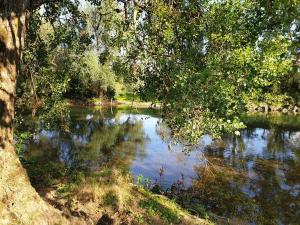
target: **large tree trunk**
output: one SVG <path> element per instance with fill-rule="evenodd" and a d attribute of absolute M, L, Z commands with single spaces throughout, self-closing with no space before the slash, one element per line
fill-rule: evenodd
<path fill-rule="evenodd" d="M 16 80 L 19 72 L 21 55 L 26 27 L 27 8 L 29 7 L 29 0 L 0 0 L 0 224 L 62 224 L 66 222 L 58 211 L 42 200 L 35 190 L 31 185 L 27 175 L 19 160 L 14 148 L 13 135 L 14 103 L 16 90 Z"/>

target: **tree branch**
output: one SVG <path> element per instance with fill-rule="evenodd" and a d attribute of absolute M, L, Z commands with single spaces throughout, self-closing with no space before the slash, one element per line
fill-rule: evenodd
<path fill-rule="evenodd" d="M 48 3 L 54 3 L 59 1 L 57 0 L 31 0 L 30 3 L 28 10 L 34 10 L 38 8 L 42 5 Z"/>

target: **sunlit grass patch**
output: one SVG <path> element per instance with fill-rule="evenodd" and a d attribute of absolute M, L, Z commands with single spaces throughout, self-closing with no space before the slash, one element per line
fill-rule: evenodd
<path fill-rule="evenodd" d="M 77 215 L 84 220 L 89 219 L 96 223 L 105 214 L 117 224 L 120 224 L 125 221 L 127 225 L 132 224 L 185 224 L 183 225 L 207 224 L 207 221 L 193 216 L 186 210 L 180 207 L 175 201 L 171 200 L 164 196 L 154 194 L 149 190 L 151 184 L 150 180 L 140 175 L 138 184 L 134 184 L 134 180 L 131 174 L 126 170 L 105 164 L 95 170 L 83 170 L 46 164 L 40 165 L 30 162 L 29 169 L 35 173 L 30 175 L 35 179 L 45 179 L 46 183 L 40 183 L 42 189 L 46 192 L 45 199 L 51 204 L 64 212 L 64 214 L 71 216 Z"/>
<path fill-rule="evenodd" d="M 144 209 L 146 209 L 147 214 L 151 216 L 153 216 L 157 215 L 161 218 L 165 220 L 170 223 L 179 223 L 180 219 L 180 215 L 177 215 L 177 213 L 171 209 L 160 203 L 159 199 L 153 198 L 149 198 L 151 199 L 143 200 L 140 203 L 140 207 Z"/>
<path fill-rule="evenodd" d="M 154 194 L 148 190 L 140 187 L 134 187 L 135 190 L 141 194 L 139 202 L 139 207 L 145 210 L 146 218 L 152 220 L 157 217 L 165 224 L 212 224 L 210 221 L 201 219 L 193 216 L 186 210 L 179 206 L 175 201 L 168 198 L 162 195 Z"/>

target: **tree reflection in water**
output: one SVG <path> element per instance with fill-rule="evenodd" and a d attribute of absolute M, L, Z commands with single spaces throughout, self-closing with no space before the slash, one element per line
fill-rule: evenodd
<path fill-rule="evenodd" d="M 298 224 L 300 220 L 300 168 L 299 164 L 300 160 L 299 154 L 300 132 L 294 131 L 286 131 L 277 127 L 267 128 L 257 128 L 250 128 L 241 132 L 241 136 L 226 136 L 221 140 L 215 140 L 209 145 L 204 147 L 205 156 L 208 162 L 205 166 L 199 166 L 195 167 L 197 177 L 188 191 L 192 194 L 194 199 L 198 199 L 211 210 L 217 214 L 228 217 L 241 217 L 247 221 L 257 224 Z"/>
<path fill-rule="evenodd" d="M 225 135 L 221 140 L 212 140 L 208 137 L 203 137 L 199 146 L 189 146 L 186 152 L 182 153 L 183 146 L 178 144 L 171 147 L 172 140 L 170 130 L 161 123 L 159 117 L 153 116 L 147 112 L 142 112 L 143 115 L 121 110 L 113 110 L 113 114 L 108 110 L 72 109 L 67 131 L 60 129 L 47 130 L 40 126 L 39 130 L 29 144 L 24 163 L 29 172 L 30 177 L 35 187 L 41 186 L 46 187 L 55 183 L 55 179 L 63 177 L 67 174 L 75 174 L 79 171 L 91 172 L 90 176 L 100 171 L 103 167 L 114 170 L 129 172 L 136 176 L 142 174 L 146 178 L 151 178 L 152 182 L 156 180 L 160 181 L 167 195 L 191 210 L 196 209 L 200 203 L 220 216 L 239 218 L 257 224 L 299 224 L 300 216 L 300 117 L 275 117 L 264 116 L 250 117 L 247 122 L 248 128 L 242 131 L 240 136 Z M 47 164 L 46 170 L 38 169 Z"/>
<path fill-rule="evenodd" d="M 129 172 L 132 161 L 135 157 L 144 158 L 146 153 L 145 146 L 147 140 L 143 128 L 142 122 L 129 115 L 123 115 L 120 113 L 111 114 L 105 111 L 94 110 L 90 112 L 87 110 L 74 110 L 71 115 L 71 119 L 68 125 L 68 131 L 62 130 L 53 130 L 55 131 L 44 130 L 41 126 L 40 130 L 31 141 L 29 145 L 30 150 L 26 156 L 25 167 L 27 162 L 27 168 L 30 174 L 35 173 L 36 167 L 31 169 L 28 165 L 28 163 L 37 162 L 41 167 L 46 165 L 51 161 L 51 169 L 64 167 L 71 172 L 77 173 L 78 171 L 91 172 L 96 172 L 100 170 L 104 167 L 110 168 L 110 170 L 117 169 L 124 172 Z M 40 177 L 35 174 L 31 174 L 33 185 L 45 185 L 44 176 Z M 54 170 L 52 176 L 57 177 L 61 174 L 54 175 L 59 171 Z"/>

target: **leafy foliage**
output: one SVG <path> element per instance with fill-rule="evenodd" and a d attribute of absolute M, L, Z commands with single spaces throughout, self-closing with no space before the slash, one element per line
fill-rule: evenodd
<path fill-rule="evenodd" d="M 179 138 L 183 137 L 190 142 L 196 142 L 202 134 L 210 134 L 218 138 L 224 132 L 239 134 L 238 130 L 245 126 L 239 118 L 246 110 L 246 104 L 250 101 L 284 101 L 290 97 L 297 98 L 299 91 L 299 16 L 300 4 L 298 0 L 252 1 L 248 0 L 244 1 L 233 0 L 223 1 L 194 0 L 188 1 L 168 1 L 160 0 L 124 1 L 105 0 L 87 4 L 83 11 L 79 11 L 79 2 L 63 1 L 57 4 L 44 5 L 44 12 L 36 12 L 31 20 L 26 51 L 24 57 L 24 77 L 20 79 L 18 91 L 19 99 L 19 109 L 31 109 L 33 116 L 38 111 L 51 112 L 52 107 L 66 97 L 73 98 L 85 98 L 107 96 L 111 99 L 121 83 L 128 93 L 134 95 L 139 94 L 144 100 L 161 101 L 165 120 L 172 129 L 175 136 Z"/>
<path fill-rule="evenodd" d="M 185 137 L 190 141 L 197 141 L 202 134 L 210 134 L 217 136 L 224 132 L 229 132 L 238 134 L 238 130 L 245 126 L 240 120 L 240 115 L 246 110 L 245 106 L 249 99 L 256 99 L 263 100 L 266 93 L 283 84 L 287 77 L 292 76 L 296 58 L 299 57 L 296 45 L 299 26 L 299 12 L 300 4 L 296 1 L 275 1 L 269 4 L 263 1 L 239 1 L 235 0 L 225 1 L 179 1 L 170 3 L 165 1 L 157 0 L 145 5 L 146 9 L 137 18 L 138 24 L 132 32 L 135 40 L 126 53 L 126 62 L 130 62 L 131 67 L 138 67 L 137 79 L 142 80 L 141 92 L 150 97 L 155 96 L 163 103 L 165 119 L 175 133 Z M 278 15 L 286 15 L 286 17 L 278 17 Z"/>

